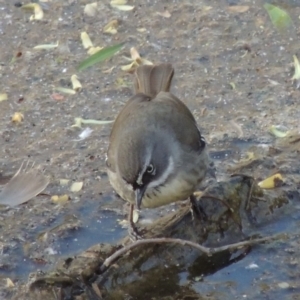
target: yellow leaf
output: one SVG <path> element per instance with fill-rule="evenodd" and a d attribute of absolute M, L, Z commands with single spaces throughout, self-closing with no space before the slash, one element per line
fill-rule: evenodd
<path fill-rule="evenodd" d="M 58 40 L 56 44 L 44 44 L 38 45 L 32 48 L 38 50 L 42 49 L 46 49 L 45 50 L 57 48 L 59 44 Z"/>
<path fill-rule="evenodd" d="M 75 90 L 77 92 L 81 90 L 82 88 L 82 86 L 77 77 L 77 74 L 76 76 L 75 74 L 71 76 L 71 81 L 73 90 Z"/>
<path fill-rule="evenodd" d="M 93 43 L 91 41 L 89 36 L 86 32 L 82 32 L 81 35 L 81 39 L 83 46 L 85 49 L 89 49 L 89 48 L 93 47 Z"/>
<path fill-rule="evenodd" d="M 13 114 L 11 121 L 12 119 L 12 122 L 17 123 L 21 123 L 23 121 L 24 117 L 25 116 L 21 113 L 17 112 L 15 114 L 14 112 L 14 116 Z"/>
<path fill-rule="evenodd" d="M 94 17 L 96 15 L 97 11 L 97 2 L 93 2 L 95 3 L 86 4 L 84 8 L 84 13 L 89 16 Z"/>
<path fill-rule="evenodd" d="M 122 11 L 130 11 L 134 9 L 134 6 L 126 5 L 116 5 L 112 4 L 110 5 L 114 8 L 116 8 Z"/>
<path fill-rule="evenodd" d="M 300 65 L 298 59 L 296 55 L 293 55 L 294 63 L 294 74 L 292 78 L 292 80 L 299 80 L 300 78 Z"/>
<path fill-rule="evenodd" d="M 156 12 L 156 14 L 161 16 L 165 18 L 170 18 L 171 16 L 170 12 L 167 10 L 163 11 L 165 12 Z"/>
<path fill-rule="evenodd" d="M 140 55 L 135 47 L 132 47 L 130 50 L 130 52 L 132 60 L 137 61 L 137 62 L 141 60 L 141 59 Z"/>
<path fill-rule="evenodd" d="M 34 15 L 31 16 L 29 20 L 31 21 L 35 20 L 39 20 L 43 19 L 44 13 L 41 7 L 38 3 L 27 3 L 29 4 L 22 5 L 22 9 L 27 10 L 33 10 L 34 14 Z"/>
<path fill-rule="evenodd" d="M 278 130 L 278 126 L 272 125 L 270 128 L 270 133 L 274 135 L 276 137 L 277 137 L 281 138 L 286 137 L 289 132 L 290 131 L 283 131 L 279 129 Z"/>
<path fill-rule="evenodd" d="M 118 22 L 117 20 L 113 20 L 111 21 L 104 27 L 103 32 L 105 33 L 116 34 L 117 32 Z"/>
<path fill-rule="evenodd" d="M 102 125 L 108 124 L 113 122 L 115 122 L 111 120 L 107 120 L 101 121 L 103 120 L 84 119 L 79 117 L 77 118 L 75 118 L 75 124 L 70 127 L 76 127 L 81 128 L 82 123 L 83 124 L 87 124 Z"/>
<path fill-rule="evenodd" d="M 281 185 L 283 181 L 282 175 L 278 173 L 274 175 L 270 177 L 269 177 L 262 181 L 258 183 L 258 187 L 259 186 L 263 189 L 272 189 Z"/>
<path fill-rule="evenodd" d="M 60 184 L 61 186 L 65 186 L 69 184 L 70 180 L 68 179 L 60 179 Z"/>
<path fill-rule="evenodd" d="M 145 28 L 137 28 L 137 31 L 141 33 L 145 32 L 148 30 Z"/>
<path fill-rule="evenodd" d="M 4 101 L 8 99 L 8 95 L 5 93 L 0 93 L 0 102 Z"/>
<path fill-rule="evenodd" d="M 54 89 L 63 93 L 69 94 L 71 95 L 75 95 L 76 93 L 76 91 L 72 89 L 61 87 L 55 87 Z"/>
<path fill-rule="evenodd" d="M 122 66 L 121 69 L 124 71 L 131 71 L 135 69 L 138 65 L 135 60 L 134 62 L 133 60 L 133 62 L 127 65 Z"/>
<path fill-rule="evenodd" d="M 15 285 L 11 279 L 10 278 L 6 278 L 6 286 L 7 288 L 11 288 L 15 286 Z"/>
<path fill-rule="evenodd" d="M 66 194 L 64 195 L 59 195 L 61 196 L 55 195 L 51 197 L 52 202 L 57 203 L 64 203 L 68 201 L 69 200 L 69 196 Z"/>
<path fill-rule="evenodd" d="M 103 49 L 103 47 L 96 46 L 98 47 L 92 47 L 88 49 L 87 53 L 90 55 L 92 55 Z"/>
<path fill-rule="evenodd" d="M 82 189 L 83 185 L 83 182 L 75 182 L 71 185 L 70 190 L 72 192 L 78 192 Z"/>
<path fill-rule="evenodd" d="M 127 0 L 113 0 L 109 3 L 112 5 L 123 5 L 127 3 Z"/>

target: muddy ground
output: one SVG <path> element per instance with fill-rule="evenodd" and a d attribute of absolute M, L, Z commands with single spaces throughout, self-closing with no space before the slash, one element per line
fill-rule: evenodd
<path fill-rule="evenodd" d="M 108 1 L 98 1 L 98 10 L 94 17 L 83 14 L 84 8 L 89 1 L 50 1 L 41 3 L 44 11 L 44 19 L 29 21 L 30 13 L 24 12 L 15 1 L 0 0 L 0 93 L 8 94 L 8 100 L 0 102 L 0 171 L 2 175 L 14 174 L 24 160 L 34 161 L 51 180 L 44 194 L 14 209 L 3 208 L 0 213 L 0 248 L 1 296 L 7 297 L 7 278 L 11 279 L 17 289 L 25 283 L 30 272 L 51 269 L 58 259 L 76 254 L 97 243 L 103 242 L 114 243 L 127 233 L 119 221 L 124 219 L 127 207 L 114 193 L 109 184 L 105 169 L 105 157 L 111 125 L 83 125 L 82 129 L 71 127 L 76 117 L 101 120 L 113 120 L 132 93 L 132 75 L 120 69 L 128 63 L 123 56 L 130 57 L 130 48 L 135 47 L 141 56 L 154 63 L 171 62 L 176 70 L 172 91 L 187 104 L 194 114 L 207 141 L 216 166 L 218 181 L 228 178 L 242 159 L 247 159 L 247 152 L 259 153 L 269 147 L 275 147 L 281 142 L 269 133 L 270 126 L 279 125 L 286 130 L 299 132 L 300 111 L 298 82 L 293 81 L 293 55 L 300 56 L 299 29 L 300 6 L 294 1 L 284 1 L 283 6 L 291 16 L 295 26 L 280 34 L 273 25 L 261 1 L 216 0 L 152 1 L 129 1 L 135 8 L 131 11 L 121 11 L 110 6 Z M 280 243 L 258 246 L 242 260 L 223 269 L 210 272 L 199 281 L 190 269 L 178 274 L 179 287 L 188 287 L 203 297 L 211 299 L 299 299 L 299 240 L 296 236 Z M 258 230 L 265 235 L 282 232 L 298 235 L 300 218 L 299 191 L 299 151 L 295 147 L 284 161 L 272 160 L 254 166 L 245 172 L 260 180 L 278 171 L 283 175 L 285 188 L 289 188 L 293 196 L 288 213 L 267 222 Z M 110 60 L 78 73 L 75 67 L 88 56 L 79 37 L 84 30 L 88 33 L 95 46 L 106 46 L 125 41 L 123 49 Z M 71 87 L 70 76 L 76 73 L 83 87 L 75 96 L 57 92 L 54 87 Z M 143 211 L 142 222 L 177 209 L 174 204 L 154 212 Z M 71 194 L 69 186 L 61 187 L 59 179 L 84 182 L 82 190 Z M 118 20 L 117 34 L 104 33 L 103 28 L 110 20 Z M 70 200 L 63 203 L 53 203 L 51 195 L 69 194 Z M 33 50 L 34 45 L 53 44 L 58 41 L 59 47 L 48 50 Z M 78 141 L 80 132 L 88 126 L 93 130 L 88 138 Z M 12 123 L 11 118 L 15 112 L 23 113 L 24 119 L 19 124 Z M 144 299 L 152 299 L 151 289 L 147 289 Z M 172 287 L 168 295 L 172 298 Z"/>

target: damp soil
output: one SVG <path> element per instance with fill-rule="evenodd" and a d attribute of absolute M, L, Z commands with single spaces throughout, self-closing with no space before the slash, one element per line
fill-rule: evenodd
<path fill-rule="evenodd" d="M 127 206 L 113 191 L 108 181 L 105 168 L 105 157 L 111 125 L 85 125 L 80 129 L 72 126 L 76 117 L 100 120 L 113 120 L 132 93 L 132 74 L 121 71 L 121 66 L 128 64 L 124 56 L 130 57 L 130 48 L 135 47 L 141 56 L 154 63 L 171 62 L 176 70 L 172 92 L 186 103 L 193 113 L 208 144 L 211 158 L 215 163 L 217 180 L 225 180 L 233 173 L 246 173 L 259 181 L 277 172 L 282 174 L 285 183 L 276 190 L 285 189 L 289 196 L 289 209 L 273 218 L 269 216 L 256 231 L 265 236 L 277 233 L 294 234 L 291 238 L 274 244 L 255 246 L 249 254 L 237 262 L 217 269 L 211 266 L 202 277 L 193 268 L 164 270 L 164 280 L 155 281 L 155 288 L 147 287 L 143 299 L 160 299 L 158 291 L 164 291 L 164 299 L 173 299 L 175 281 L 176 291 L 189 289 L 184 299 L 296 299 L 300 296 L 299 245 L 300 200 L 299 196 L 300 176 L 299 143 L 280 140 L 269 133 L 270 126 L 279 125 L 297 135 L 300 129 L 300 111 L 298 82 L 293 82 L 293 55 L 300 55 L 299 26 L 300 5 L 295 1 L 273 2 L 287 10 L 296 26 L 283 33 L 278 32 L 271 23 L 262 1 L 217 0 L 151 1 L 128 1 L 135 6 L 134 11 L 121 11 L 110 6 L 108 1 L 99 1 L 97 14 L 93 17 L 84 14 L 84 6 L 90 2 L 85 0 L 51 1 L 41 3 L 45 17 L 39 21 L 29 21 L 30 14 L 21 10 L 14 1 L 0 0 L 0 93 L 7 93 L 9 100 L 0 102 L 0 173 L 4 176 L 15 174 L 23 161 L 32 161 L 49 177 L 50 183 L 43 194 L 14 209 L 3 207 L 0 212 L 0 295 L 8 299 L 8 289 L 23 288 L 32 272 L 51 270 L 59 259 L 76 255 L 98 243 L 114 243 L 128 234 L 121 221 L 126 218 Z M 95 46 L 106 46 L 125 41 L 123 49 L 111 59 L 78 73 L 75 68 L 87 55 L 79 37 L 82 31 L 87 31 Z M 140 223 L 147 223 L 177 209 L 180 204 L 174 204 L 160 209 L 141 212 Z M 75 96 L 58 92 L 53 88 L 59 86 L 71 88 L 70 77 L 76 73 L 83 87 Z M 83 182 L 83 189 L 76 193 L 70 192 L 69 186 L 61 186 L 60 179 Z M 119 20 L 118 33 L 114 35 L 102 33 L 104 26 L 113 19 Z M 69 194 L 69 201 L 62 203 L 51 202 L 51 195 Z M 58 41 L 59 47 L 48 50 L 33 50 L 34 45 L 53 44 Z M 23 113 L 24 119 L 19 124 L 12 123 L 11 118 L 15 112 Z M 88 126 L 94 131 L 86 138 L 79 141 L 79 135 Z M 256 163 L 241 165 L 250 157 L 254 153 Z M 7 287 L 7 277 L 14 283 L 14 287 Z M 286 154 L 277 156 L 277 149 Z"/>

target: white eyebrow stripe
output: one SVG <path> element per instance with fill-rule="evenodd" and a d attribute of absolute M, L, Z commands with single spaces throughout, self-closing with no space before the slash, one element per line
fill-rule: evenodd
<path fill-rule="evenodd" d="M 169 157 L 168 160 L 168 165 L 164 172 L 159 178 L 154 181 L 150 182 L 147 188 L 154 188 L 159 186 L 164 183 L 165 183 L 166 180 L 173 171 L 174 169 L 174 162 L 172 157 Z"/>
<path fill-rule="evenodd" d="M 146 170 L 150 163 L 151 157 L 151 152 L 149 151 L 148 150 L 146 160 L 142 170 L 139 174 L 138 178 L 137 178 L 136 182 L 138 185 L 142 185 L 143 183 L 142 178 L 143 180 L 143 176 Z"/>

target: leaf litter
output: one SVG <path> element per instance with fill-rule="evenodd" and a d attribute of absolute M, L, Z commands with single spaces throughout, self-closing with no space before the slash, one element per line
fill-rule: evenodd
<path fill-rule="evenodd" d="M 130 53 L 131 57 L 132 58 L 124 57 L 125 60 L 130 61 L 131 61 L 131 63 L 127 65 L 123 65 L 121 68 L 123 71 L 132 72 L 139 66 L 142 65 L 152 65 L 154 64 L 150 61 L 141 57 L 139 53 L 135 47 L 133 47 L 130 49 Z"/>
<path fill-rule="evenodd" d="M 42 20 L 44 16 L 44 13 L 42 7 L 37 3 L 30 3 L 22 5 L 22 9 L 26 11 L 33 11 L 34 13 L 34 14 L 30 16 L 29 20 L 31 21 L 38 20 Z"/>
<path fill-rule="evenodd" d="M 70 127 L 76 127 L 81 128 L 82 126 L 82 124 L 87 124 L 98 125 L 102 125 L 109 124 L 115 121 L 111 120 L 99 120 L 89 119 L 85 119 L 78 117 L 74 119 L 75 123 Z"/>

